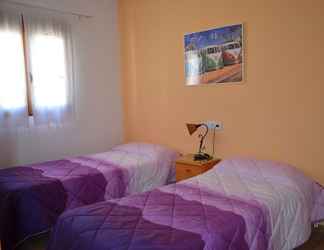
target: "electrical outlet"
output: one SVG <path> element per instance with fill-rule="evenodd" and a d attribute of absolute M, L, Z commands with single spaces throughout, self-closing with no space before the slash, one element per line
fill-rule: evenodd
<path fill-rule="evenodd" d="M 211 121 L 206 121 L 205 123 L 208 127 L 209 129 L 222 130 L 223 130 L 223 124 L 221 122 Z"/>

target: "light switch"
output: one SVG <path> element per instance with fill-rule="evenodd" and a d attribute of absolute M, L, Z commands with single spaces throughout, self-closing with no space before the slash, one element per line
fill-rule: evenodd
<path fill-rule="evenodd" d="M 212 121 L 206 121 L 205 123 L 208 127 L 209 129 L 222 130 L 223 130 L 223 126 L 222 122 Z"/>

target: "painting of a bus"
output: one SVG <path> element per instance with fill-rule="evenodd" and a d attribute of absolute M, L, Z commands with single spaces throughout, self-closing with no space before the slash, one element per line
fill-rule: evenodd
<path fill-rule="evenodd" d="M 205 64 L 206 66 L 206 71 L 212 71 L 223 68 L 224 66 L 223 54 L 222 47 L 220 46 L 209 46 L 203 49 L 206 54 L 206 60 Z"/>
<path fill-rule="evenodd" d="M 224 65 L 230 65 L 237 64 L 242 62 L 242 51 L 241 44 L 238 42 L 230 42 L 228 43 L 223 45 L 222 44 Z"/>
<path fill-rule="evenodd" d="M 200 32 L 192 33 L 185 36 L 185 69 L 186 85 L 195 85 L 215 83 L 241 82 L 243 79 L 243 25 L 239 24 Z"/>

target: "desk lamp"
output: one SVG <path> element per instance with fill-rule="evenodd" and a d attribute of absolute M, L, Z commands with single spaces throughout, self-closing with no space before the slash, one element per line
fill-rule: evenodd
<path fill-rule="evenodd" d="M 199 134 L 200 141 L 199 148 L 199 152 L 194 155 L 194 159 L 195 161 L 210 160 L 212 157 L 209 155 L 205 153 L 204 154 L 202 150 L 204 142 L 204 141 L 208 133 L 208 127 L 206 124 L 202 123 L 200 124 L 186 124 L 187 126 L 188 131 L 190 135 L 193 135 L 200 127 L 204 127 L 206 130 L 204 134 Z"/>

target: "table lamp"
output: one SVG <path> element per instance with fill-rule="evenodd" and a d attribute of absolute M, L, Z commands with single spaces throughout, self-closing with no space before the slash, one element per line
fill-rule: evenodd
<path fill-rule="evenodd" d="M 206 130 L 204 134 L 199 134 L 200 142 L 199 146 L 199 150 L 197 154 L 194 155 L 194 160 L 197 161 L 205 160 L 209 160 L 212 158 L 211 156 L 207 154 L 202 152 L 202 150 L 205 138 L 207 136 L 208 132 L 208 127 L 206 124 L 202 123 L 200 124 L 186 124 L 187 126 L 188 131 L 190 135 L 194 134 L 198 129 L 198 128 L 202 127 L 206 128 Z"/>

